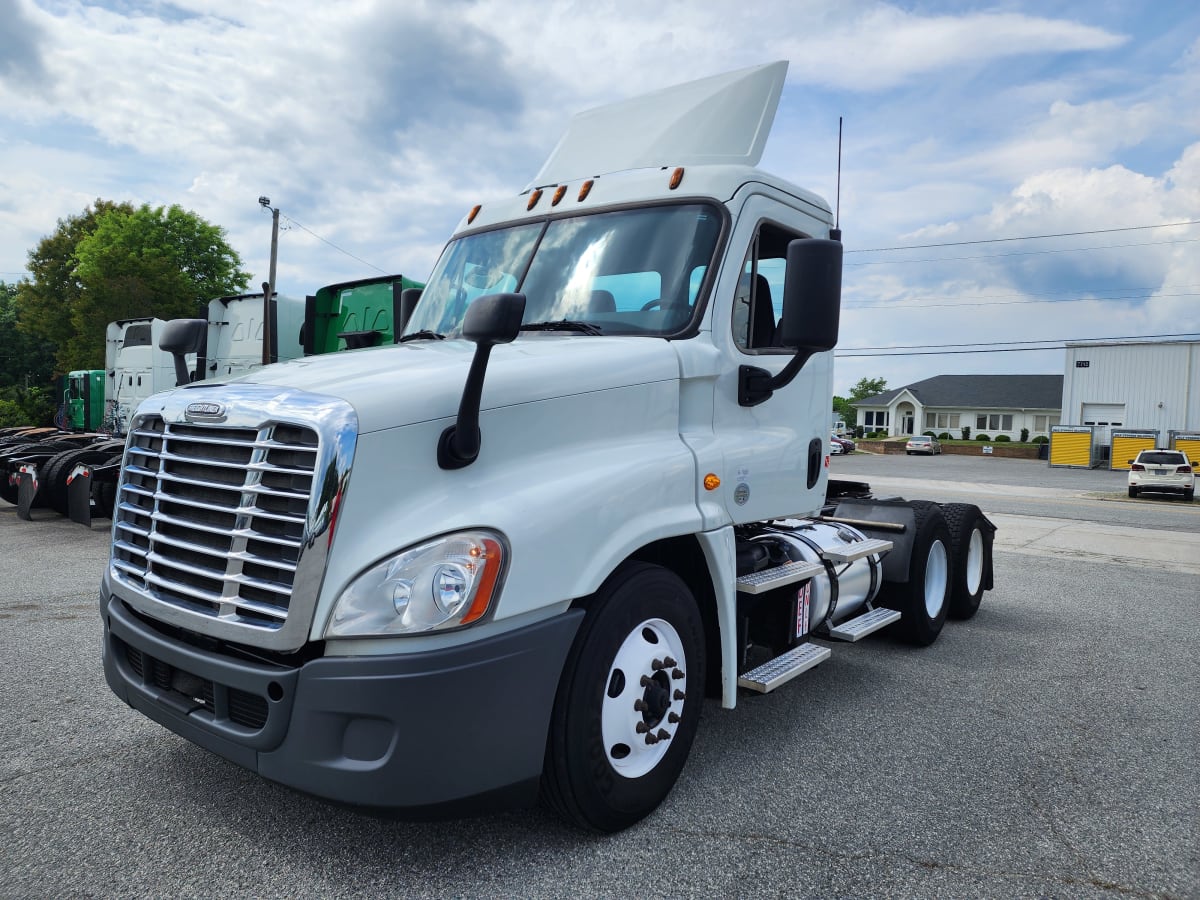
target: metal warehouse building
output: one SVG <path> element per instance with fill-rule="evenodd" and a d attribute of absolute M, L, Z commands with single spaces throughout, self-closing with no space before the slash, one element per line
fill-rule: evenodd
<path fill-rule="evenodd" d="M 1121 467 L 1129 450 L 1143 446 L 1192 445 L 1200 434 L 1200 341 L 1173 342 L 1073 342 L 1066 345 L 1061 421 L 1064 427 L 1093 427 L 1096 443 L 1112 450 L 1113 467 Z"/>

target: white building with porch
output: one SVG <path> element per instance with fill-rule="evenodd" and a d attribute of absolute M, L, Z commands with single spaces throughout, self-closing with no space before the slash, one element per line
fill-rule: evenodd
<path fill-rule="evenodd" d="M 961 439 L 964 428 L 969 428 L 972 437 L 982 434 L 994 439 L 1000 433 L 1018 441 L 1026 428 L 1030 438 L 1048 434 L 1051 426 L 1061 424 L 1063 375 L 941 375 L 857 401 L 857 425 L 866 433 L 883 432 L 891 436 L 927 433 Z"/>

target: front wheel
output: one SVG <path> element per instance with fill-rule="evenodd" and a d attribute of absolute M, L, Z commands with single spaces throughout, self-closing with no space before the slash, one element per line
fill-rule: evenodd
<path fill-rule="evenodd" d="M 698 725 L 705 683 L 704 633 L 699 611 L 686 584 L 671 571 L 656 565 L 636 562 L 623 564 L 586 604 L 587 612 L 561 677 L 552 715 L 542 785 L 543 797 L 556 812 L 575 825 L 604 832 L 614 832 L 632 825 L 653 811 L 669 793 L 684 765 Z"/>

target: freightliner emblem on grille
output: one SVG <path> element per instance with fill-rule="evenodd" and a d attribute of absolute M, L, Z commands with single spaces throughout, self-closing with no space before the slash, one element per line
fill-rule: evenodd
<path fill-rule="evenodd" d="M 185 415 L 189 420 L 194 419 L 220 420 L 225 418 L 225 408 L 221 403 L 200 401 L 189 403 L 185 410 Z"/>

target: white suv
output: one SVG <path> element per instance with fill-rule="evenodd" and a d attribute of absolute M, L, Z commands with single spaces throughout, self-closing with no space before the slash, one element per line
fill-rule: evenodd
<path fill-rule="evenodd" d="M 1185 454 L 1179 451 L 1155 449 L 1140 451 L 1137 458 L 1129 461 L 1131 467 L 1128 476 L 1128 496 L 1137 497 L 1141 491 L 1160 492 L 1181 492 L 1185 501 L 1192 501 L 1194 497 L 1196 461 L 1189 462 Z"/>

